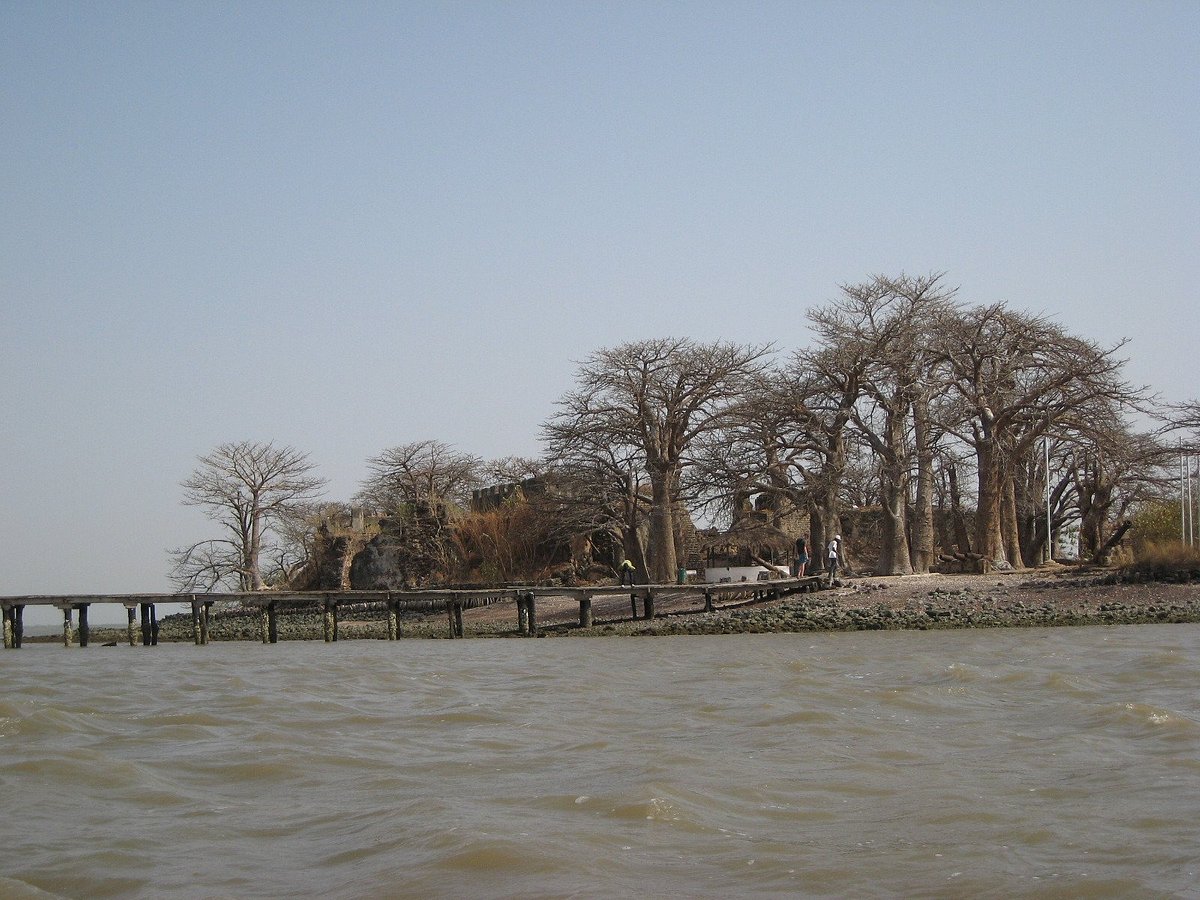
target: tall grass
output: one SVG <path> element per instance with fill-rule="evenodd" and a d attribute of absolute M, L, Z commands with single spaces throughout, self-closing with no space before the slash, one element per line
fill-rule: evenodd
<path fill-rule="evenodd" d="M 1187 545 L 1179 541 L 1146 541 L 1137 547 L 1133 561 L 1121 567 L 1122 573 L 1146 580 L 1175 581 L 1185 581 L 1200 580 L 1200 547 Z"/>

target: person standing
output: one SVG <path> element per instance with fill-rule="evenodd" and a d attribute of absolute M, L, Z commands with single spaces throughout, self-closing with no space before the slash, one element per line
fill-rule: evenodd
<path fill-rule="evenodd" d="M 806 536 L 800 536 L 795 543 L 795 578 L 804 577 L 806 568 L 809 558 L 807 551 Z"/>
<path fill-rule="evenodd" d="M 836 577 L 841 551 L 841 537 L 838 533 L 828 544 L 827 553 L 827 561 L 829 573 L 829 585 L 832 586 Z"/>

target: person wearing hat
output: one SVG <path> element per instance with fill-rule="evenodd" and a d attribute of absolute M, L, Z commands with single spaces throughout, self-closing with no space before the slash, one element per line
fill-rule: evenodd
<path fill-rule="evenodd" d="M 840 546 L 841 538 L 840 534 L 836 534 L 833 539 L 829 542 L 827 550 L 827 561 L 829 572 L 829 584 L 832 586 L 836 577 L 837 570 L 840 557 Z"/>

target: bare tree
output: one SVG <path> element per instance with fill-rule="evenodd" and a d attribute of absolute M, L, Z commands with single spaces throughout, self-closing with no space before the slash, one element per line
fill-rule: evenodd
<path fill-rule="evenodd" d="M 643 458 L 651 488 L 649 556 L 651 580 L 662 582 L 674 581 L 678 551 L 675 545 L 675 505 L 679 498 L 681 475 L 689 461 L 688 455 L 698 437 L 722 427 L 741 400 L 751 378 L 759 372 L 771 347 L 746 347 L 724 342 L 699 343 L 686 339 L 665 338 L 635 342 L 596 352 L 580 366 L 576 387 L 559 402 L 560 411 L 547 426 L 563 438 L 573 434 L 583 441 L 607 440 L 615 446 L 636 450 Z"/>
<path fill-rule="evenodd" d="M 922 462 L 920 531 L 924 572 L 931 558 L 932 512 L 932 433 L 926 415 L 915 421 L 915 411 L 925 412 L 934 381 L 935 354 L 929 349 L 928 326 L 950 307 L 953 291 L 940 286 L 941 275 L 913 277 L 902 274 L 896 278 L 877 276 L 861 284 L 843 285 L 841 298 L 808 314 L 816 332 L 846 372 L 856 372 L 862 400 L 851 407 L 851 415 L 877 459 L 884 524 L 878 571 L 887 574 L 908 574 L 914 571 L 908 543 L 909 499 L 914 449 Z M 920 424 L 921 447 L 914 447 L 914 424 Z"/>
<path fill-rule="evenodd" d="M 1016 312 L 1002 302 L 945 314 L 935 327 L 936 348 L 945 364 L 950 387 L 949 400 L 938 407 L 941 425 L 969 445 L 975 453 L 978 483 L 975 550 L 987 558 L 1022 565 L 1015 483 L 1015 466 L 1055 424 L 1070 420 L 1076 413 L 1102 397 L 1114 403 L 1140 403 L 1143 395 L 1119 379 L 1123 361 L 1114 355 L 1123 343 L 1107 349 L 1072 335 L 1043 317 Z"/>
<path fill-rule="evenodd" d="M 241 590 L 262 590 L 264 583 L 262 560 L 273 530 L 308 512 L 308 504 L 322 493 L 326 480 L 310 474 L 315 467 L 305 454 L 288 447 L 246 441 L 223 444 L 199 459 L 200 465 L 181 485 L 184 490 L 183 504 L 204 508 L 209 517 L 222 526 L 225 535 L 173 551 L 173 581 L 183 590 L 209 589 L 222 584 L 235 584 Z"/>
<path fill-rule="evenodd" d="M 423 503 L 434 509 L 450 504 L 461 507 L 469 502 L 471 490 L 480 486 L 485 464 L 479 457 L 458 451 L 448 444 L 435 440 L 421 440 L 389 448 L 367 461 L 371 476 L 364 481 L 356 499 L 384 513 L 395 514 L 409 511 L 415 504 Z"/>

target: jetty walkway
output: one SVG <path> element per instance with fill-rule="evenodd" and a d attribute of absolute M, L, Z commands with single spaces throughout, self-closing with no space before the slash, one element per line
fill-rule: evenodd
<path fill-rule="evenodd" d="M 694 597 L 706 612 L 714 610 L 719 600 L 741 599 L 751 601 L 778 598 L 792 593 L 817 591 L 823 585 L 819 575 L 751 582 L 620 586 L 542 587 L 516 585 L 492 588 L 389 591 L 297 592 L 275 591 L 232 593 L 2 596 L 4 648 L 21 648 L 23 635 L 23 611 L 28 607 L 54 607 L 63 613 L 63 646 L 88 646 L 90 635 L 88 615 L 90 607 L 97 604 L 120 604 L 127 610 L 127 633 L 129 645 L 155 646 L 158 642 L 157 606 L 168 604 L 190 606 L 195 644 L 209 644 L 209 618 L 214 602 L 231 602 L 258 609 L 262 643 L 278 643 L 277 616 L 282 610 L 302 608 L 324 610 L 324 641 L 338 641 L 339 607 L 373 604 L 387 608 L 387 640 L 399 639 L 401 611 L 443 611 L 447 617 L 450 638 L 463 637 L 463 610 L 503 603 L 514 603 L 518 633 L 528 636 L 537 635 L 537 598 L 568 598 L 579 602 L 579 627 L 593 627 L 592 600 L 629 597 L 632 618 L 654 619 L 656 599 Z"/>

